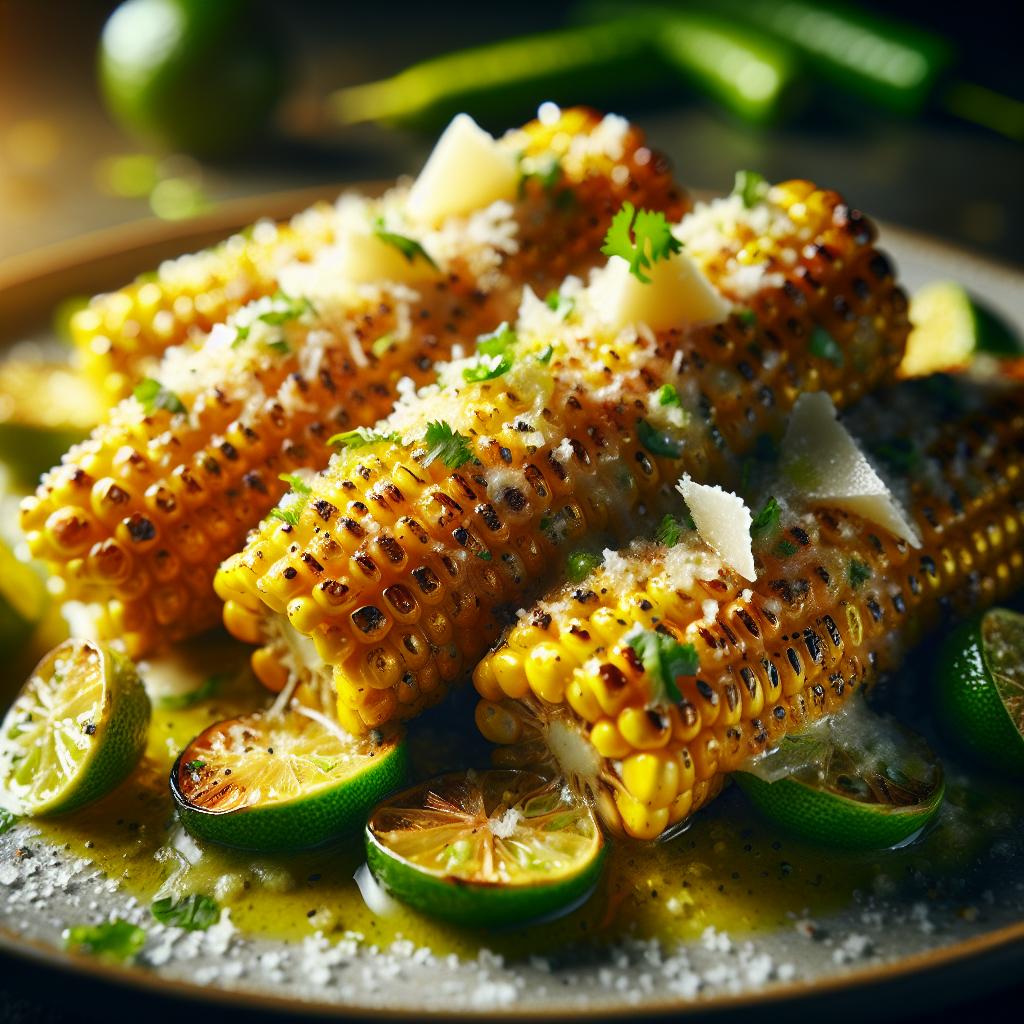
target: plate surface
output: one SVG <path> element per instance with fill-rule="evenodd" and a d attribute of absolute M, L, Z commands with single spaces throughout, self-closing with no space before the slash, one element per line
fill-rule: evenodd
<path fill-rule="evenodd" d="M 226 924 L 202 933 L 166 933 L 150 944 L 135 967 L 116 967 L 62 952 L 61 928 L 108 911 L 142 922 L 149 911 L 86 862 L 33 836 L 32 826 L 19 825 L 0 838 L 0 970 L 16 970 L 16 963 L 70 972 L 81 981 L 114 983 L 135 997 L 199 999 L 238 1009 L 336 1016 L 510 1015 L 611 1016 L 666 1013 L 743 1012 L 755 1004 L 786 1014 L 817 1012 L 841 992 L 847 1012 L 855 1005 L 898 1007 L 906 995 L 920 1011 L 950 996 L 1014 980 L 1008 965 L 1024 960 L 1024 858 L 1019 837 L 1000 845 L 986 862 L 983 883 L 913 898 L 880 889 L 858 893 L 852 906 L 793 918 L 788 927 L 731 936 L 711 929 L 698 939 L 669 949 L 644 939 L 549 960 L 507 960 L 484 949 L 475 959 L 440 958 L 405 941 L 383 948 L 314 934 L 299 943 L 245 936 Z M 28 336 L 45 337 L 52 308 L 65 296 L 111 288 L 169 256 L 209 243 L 259 216 L 283 216 L 326 194 L 320 190 L 233 203 L 209 218 L 185 225 L 143 224 L 0 265 L 0 345 Z M 958 279 L 1018 324 L 1024 324 L 1024 273 L 896 228 L 884 227 L 880 235 L 909 290 L 936 278 Z"/>

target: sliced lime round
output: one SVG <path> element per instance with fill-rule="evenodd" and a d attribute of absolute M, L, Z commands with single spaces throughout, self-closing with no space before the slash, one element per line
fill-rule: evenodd
<path fill-rule="evenodd" d="M 856 710 L 783 740 L 777 748 L 754 763 L 752 772 L 735 773 L 736 782 L 760 812 L 790 832 L 814 842 L 851 849 L 876 849 L 897 846 L 921 831 L 936 814 L 943 800 L 944 784 L 941 764 L 923 739 L 889 719 Z"/>
<path fill-rule="evenodd" d="M 184 827 L 194 836 L 230 846 L 261 851 L 280 851 L 308 848 L 361 829 L 372 806 L 404 780 L 407 756 L 401 734 L 373 732 L 364 737 L 351 736 L 322 716 L 311 717 L 300 708 L 279 715 L 253 714 L 216 723 L 197 736 L 180 755 L 171 772 L 171 791 Z"/>
<path fill-rule="evenodd" d="M 145 746 L 151 707 L 134 666 L 123 656 L 95 643 L 74 639 L 65 641 L 45 656 L 20 692 L 0 726 L 0 802 L 19 815 L 38 816 L 63 813 L 79 807 L 109 792 L 133 770 Z"/>
<path fill-rule="evenodd" d="M 472 926 L 499 926 L 539 919 L 570 910 L 590 896 L 600 875 L 605 853 L 603 838 L 590 806 L 572 796 L 564 784 L 525 771 L 495 770 L 450 774 L 419 784 L 376 807 L 366 827 L 367 864 L 378 881 L 397 898 L 428 915 Z"/>
<path fill-rule="evenodd" d="M 936 714 L 949 737 L 977 757 L 998 769 L 1019 774 L 1024 773 L 1024 616 L 997 607 L 955 629 L 942 646 L 937 664 L 935 695 Z"/>

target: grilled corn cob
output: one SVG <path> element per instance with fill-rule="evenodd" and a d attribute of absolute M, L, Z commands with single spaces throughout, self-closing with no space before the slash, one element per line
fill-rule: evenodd
<path fill-rule="evenodd" d="M 561 562 L 566 546 L 601 535 L 623 539 L 635 535 L 638 511 L 658 505 L 683 470 L 703 479 L 728 475 L 731 453 L 749 453 L 763 434 L 773 432 L 800 390 L 827 389 L 842 404 L 889 375 L 899 361 L 907 330 L 906 303 L 864 220 L 853 218 L 838 196 L 797 181 L 772 190 L 770 217 L 786 227 L 792 259 L 722 325 L 685 330 L 604 332 L 594 313 L 603 278 L 571 294 L 570 315 L 527 297 L 515 338 L 498 365 L 492 337 L 486 355 L 456 363 L 442 373 L 442 384 L 423 391 L 376 428 L 373 447 L 347 448 L 296 498 L 291 522 L 265 521 L 242 552 L 225 563 L 216 579 L 227 626 L 238 638 L 262 645 L 252 658 L 256 674 L 273 690 L 297 683 L 308 688 L 301 698 L 336 705 L 343 726 L 357 732 L 412 714 L 439 698 L 498 636 L 521 603 L 537 595 Z M 692 249 L 716 274 L 737 238 L 725 232 L 709 242 L 715 252 Z M 810 200 L 818 216 L 813 227 L 796 229 L 783 213 Z M 832 347 L 816 354 L 811 340 L 824 333 Z"/>
<path fill-rule="evenodd" d="M 482 699 L 475 715 L 483 734 L 499 745 L 498 764 L 554 763 L 594 800 L 609 828 L 646 840 L 662 836 L 718 794 L 726 775 L 788 734 L 834 711 L 898 662 L 909 647 L 944 616 L 983 608 L 1009 593 L 1024 581 L 1024 555 L 1019 544 L 1024 526 L 1024 389 L 1000 390 L 982 410 L 952 412 L 919 387 L 906 385 L 878 399 L 874 409 L 908 410 L 931 404 L 929 425 L 897 423 L 895 433 L 906 456 L 905 437 L 932 438 L 915 454 L 907 507 L 923 541 L 919 550 L 861 517 L 823 506 L 784 519 L 778 531 L 756 544 L 757 582 L 749 583 L 727 568 L 692 534 L 671 549 L 644 543 L 611 557 L 580 586 L 565 588 L 523 617 L 500 647 L 478 664 L 473 680 Z M 644 658 L 640 634 L 691 645 L 697 658 L 672 683 L 673 695 Z M 893 440 L 875 435 L 880 452 Z"/>
<path fill-rule="evenodd" d="M 331 204 L 319 203 L 285 223 L 259 222 L 244 232 L 235 235 L 216 247 L 163 262 L 153 275 L 145 275 L 115 292 L 99 295 L 70 318 L 70 332 L 84 370 L 100 394 L 111 404 L 128 396 L 139 379 L 154 371 L 166 349 L 204 334 L 250 301 L 273 294 L 279 286 L 279 271 L 293 261 L 309 262 L 315 251 L 334 241 L 336 224 Z"/>
<path fill-rule="evenodd" d="M 436 273 L 427 266 L 417 291 L 392 281 L 358 285 L 338 280 L 331 267 L 301 266 L 286 280 L 294 297 L 265 297 L 235 313 L 202 347 L 169 349 L 155 379 L 119 405 L 86 442 L 74 448 L 22 506 L 21 520 L 31 551 L 64 581 L 63 599 L 92 605 L 100 635 L 122 639 L 132 656 L 214 625 L 221 611 L 211 585 L 218 563 L 244 544 L 245 535 L 288 489 L 280 475 L 326 462 L 332 434 L 373 422 L 390 411 L 401 380 L 421 384 L 433 378 L 435 361 L 514 314 L 525 285 L 545 291 L 569 272 L 583 272 L 595 263 L 608 221 L 627 195 L 677 217 L 686 206 L 663 161 L 650 155 L 637 131 L 581 111 L 566 111 L 555 124 L 532 124 L 507 142 L 536 161 L 556 161 L 543 182 L 526 176 L 518 202 L 493 205 L 471 217 L 446 221 L 422 243 L 440 266 Z M 380 201 L 349 200 L 353 217 L 399 216 L 403 192 Z"/>

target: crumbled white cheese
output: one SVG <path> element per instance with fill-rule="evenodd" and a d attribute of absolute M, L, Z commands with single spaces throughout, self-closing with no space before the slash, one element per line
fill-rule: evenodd
<path fill-rule="evenodd" d="M 717 486 L 697 484 L 687 475 L 683 475 L 676 487 L 685 501 L 701 538 L 720 555 L 724 563 L 745 579 L 753 581 L 756 577 L 751 540 L 752 515 L 742 498 Z"/>

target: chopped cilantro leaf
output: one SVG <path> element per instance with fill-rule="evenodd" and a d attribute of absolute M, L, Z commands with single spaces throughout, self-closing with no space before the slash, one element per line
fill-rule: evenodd
<path fill-rule="evenodd" d="M 566 574 L 568 581 L 574 583 L 580 583 L 603 563 L 603 559 L 601 555 L 586 551 L 575 551 L 568 554 Z"/>
<path fill-rule="evenodd" d="M 745 309 L 740 311 L 736 314 L 737 318 L 744 324 L 748 326 L 754 326 L 757 322 L 757 314 L 751 309 Z"/>
<path fill-rule="evenodd" d="M 832 336 L 823 328 L 819 325 L 815 325 L 811 335 L 809 347 L 812 354 L 820 358 L 824 358 L 838 367 L 844 366 L 844 352 Z"/>
<path fill-rule="evenodd" d="M 185 763 L 184 767 L 187 771 L 194 772 L 200 771 L 206 764 L 206 762 L 201 760 L 192 760 Z"/>
<path fill-rule="evenodd" d="M 758 172 L 747 170 L 738 170 L 736 174 L 732 194 L 740 196 L 745 208 L 751 208 L 764 196 L 768 189 L 766 179 Z"/>
<path fill-rule="evenodd" d="M 652 681 L 653 704 L 678 703 L 682 698 L 677 681 L 681 677 L 693 677 L 699 670 L 699 659 L 694 645 L 689 643 L 683 644 L 669 636 L 654 630 L 644 630 L 638 626 L 624 638 L 640 659 Z"/>
<path fill-rule="evenodd" d="M 476 349 L 479 354 L 491 356 L 496 355 L 504 355 L 517 343 L 518 339 L 516 332 L 511 328 L 507 322 L 502 322 L 494 331 L 481 335 L 477 339 Z"/>
<path fill-rule="evenodd" d="M 851 585 L 855 590 L 858 589 L 873 576 L 873 572 L 870 566 L 863 562 L 857 559 L 851 559 L 848 569 L 848 578 Z"/>
<path fill-rule="evenodd" d="M 468 366 L 463 369 L 462 374 L 464 381 L 471 383 L 482 382 L 498 378 L 507 373 L 512 366 L 512 358 L 506 354 L 489 356 L 485 355 L 478 356 L 474 365 Z"/>
<path fill-rule="evenodd" d="M 625 201 L 613 219 L 600 252 L 610 257 L 618 256 L 627 261 L 631 273 L 643 283 L 649 283 L 651 279 L 642 272 L 654 262 L 667 258 L 681 250 L 682 244 L 672 233 L 668 221 L 660 211 L 636 210 L 631 202 Z"/>
<path fill-rule="evenodd" d="M 571 316 L 575 309 L 575 298 L 563 296 L 558 290 L 552 290 L 547 295 L 545 299 L 545 303 L 551 311 L 561 315 L 562 320 L 566 320 Z"/>
<path fill-rule="evenodd" d="M 796 553 L 797 549 L 796 545 L 789 541 L 784 539 L 776 547 L 775 552 L 778 557 L 787 558 Z"/>
<path fill-rule="evenodd" d="M 537 361 L 545 365 L 549 363 L 554 353 L 554 349 L 552 345 L 548 344 L 536 357 Z"/>
<path fill-rule="evenodd" d="M 125 920 L 118 918 L 111 922 L 105 922 L 95 926 L 85 925 L 76 926 L 66 929 L 63 936 L 65 947 L 72 950 L 118 960 L 126 960 L 132 957 L 142 949 L 146 940 L 146 934 L 143 929 Z"/>
<path fill-rule="evenodd" d="M 4 808 L 0 808 L 0 836 L 8 831 L 13 827 L 17 820 L 16 816 L 12 813 Z"/>
<path fill-rule="evenodd" d="M 406 236 L 385 230 L 383 218 L 378 218 L 374 228 L 374 236 L 386 244 L 395 247 L 411 265 L 416 259 L 424 259 L 433 269 L 438 269 L 437 264 L 418 241 Z"/>
<path fill-rule="evenodd" d="M 269 516 L 284 522 L 293 527 L 299 526 L 298 525 L 301 512 L 301 508 L 289 508 L 275 507 L 270 511 Z"/>
<path fill-rule="evenodd" d="M 307 495 L 311 493 L 312 489 L 300 475 L 292 473 L 283 473 L 279 475 L 279 480 L 288 484 L 292 490 L 300 494 Z"/>
<path fill-rule="evenodd" d="M 147 414 L 151 414 L 157 410 L 164 410 L 177 414 L 187 412 L 186 407 L 175 393 L 167 389 L 158 381 L 152 378 L 145 378 L 134 389 L 134 396 L 140 403 Z"/>
<path fill-rule="evenodd" d="M 265 346 L 267 349 L 279 355 L 288 355 L 291 351 L 291 347 L 287 341 L 283 339 L 267 342 Z"/>
<path fill-rule="evenodd" d="M 502 322 L 495 331 L 479 336 L 477 340 L 477 356 L 474 364 L 463 368 L 463 379 L 467 382 L 478 382 L 495 379 L 507 372 L 513 366 L 513 356 L 511 350 L 518 341 L 517 335 L 507 322 Z"/>
<path fill-rule="evenodd" d="M 163 924 L 191 931 L 205 930 L 219 920 L 220 909 L 216 901 L 210 897 L 202 894 L 190 894 L 177 901 L 170 897 L 159 898 L 151 903 L 151 913 L 156 920 Z"/>
<path fill-rule="evenodd" d="M 473 458 L 473 454 L 470 440 L 457 431 L 453 431 L 450 425 L 443 420 L 428 423 L 423 440 L 427 446 L 427 452 L 422 462 L 424 469 L 439 458 L 448 468 L 457 469 Z"/>
<path fill-rule="evenodd" d="M 353 449 L 384 442 L 397 443 L 400 439 L 398 433 L 386 433 L 375 431 L 369 428 L 361 426 L 349 431 L 336 434 L 329 438 L 328 444 L 340 450 L 346 448 Z"/>
<path fill-rule="evenodd" d="M 777 501 L 774 497 L 769 497 L 761 509 L 754 518 L 751 525 L 751 535 L 765 535 L 773 533 L 777 530 L 780 522 L 781 511 Z"/>
<path fill-rule="evenodd" d="M 480 550 L 476 553 L 478 558 L 484 561 L 491 561 L 493 557 L 492 552 L 484 550 Z"/>
<path fill-rule="evenodd" d="M 659 431 L 644 419 L 637 421 L 637 436 L 642 446 L 653 455 L 674 458 L 680 457 L 681 449 L 680 444 L 665 433 Z"/>
<path fill-rule="evenodd" d="M 311 301 L 305 297 L 294 298 L 279 290 L 272 298 L 275 303 L 284 304 L 283 308 L 270 309 L 256 316 L 252 322 L 260 322 L 273 326 L 280 326 L 295 320 L 308 313 L 315 314 L 315 309 Z M 291 347 L 284 338 L 266 343 L 266 348 L 282 355 L 290 353 Z M 251 324 L 236 326 L 236 337 L 231 347 L 236 347 L 248 338 L 251 331 Z"/>
<path fill-rule="evenodd" d="M 681 407 L 682 403 L 681 398 L 676 388 L 670 384 L 665 384 L 658 390 L 658 402 L 660 406 L 670 406 Z"/>

